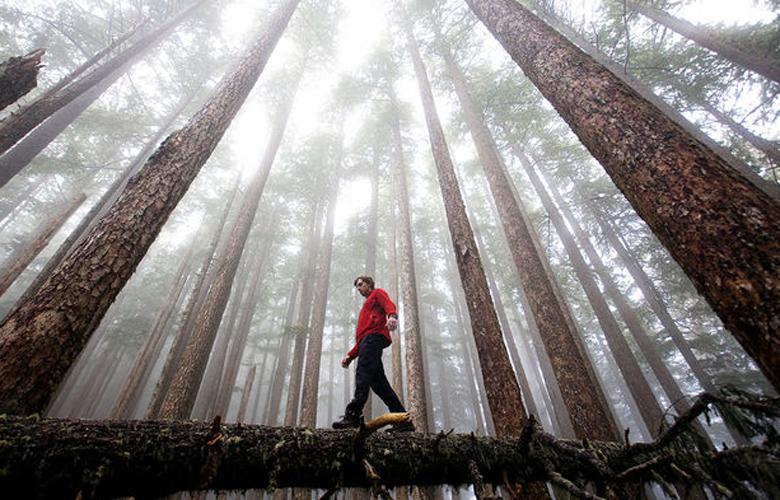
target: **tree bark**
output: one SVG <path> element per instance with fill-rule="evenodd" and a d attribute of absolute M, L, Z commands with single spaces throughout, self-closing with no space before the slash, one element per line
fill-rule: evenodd
<path fill-rule="evenodd" d="M 247 189 L 240 206 L 237 217 L 232 226 L 222 254 L 218 260 L 213 281 L 206 296 L 203 307 L 199 310 L 192 334 L 182 356 L 182 360 L 161 407 L 160 417 L 164 419 L 181 419 L 190 417 L 207 362 L 229 297 L 231 287 L 269 175 L 284 134 L 295 92 L 293 91 L 278 113 L 261 162 Z M 294 6 L 285 14 L 288 20 Z"/>
<path fill-rule="evenodd" d="M 728 328 L 776 387 L 780 387 L 780 337 L 777 325 L 780 307 L 780 206 L 736 172 L 722 159 L 670 120 L 659 110 L 517 3 L 510 0 L 466 0 L 473 10 L 604 167 L 615 183 L 677 261 Z"/>
<path fill-rule="evenodd" d="M 212 424 L 194 421 L 94 421 L 51 419 L 32 420 L 7 417 L 0 421 L 0 438 L 7 444 L 0 453 L 7 472 L 0 477 L 0 485 L 6 491 L 24 491 L 34 484 L 37 488 L 30 494 L 39 498 L 62 498 L 78 490 L 84 498 L 161 497 L 182 490 L 237 490 L 291 487 L 320 488 L 367 487 L 372 485 L 361 462 L 353 458 L 353 432 L 309 429 L 304 436 L 299 429 L 234 424 L 217 427 L 228 439 L 218 439 L 209 447 Z M 581 461 L 567 457 L 561 448 L 576 454 L 582 449 L 577 442 L 557 442 L 552 436 L 541 433 L 534 443 L 535 453 L 514 439 L 498 439 L 465 434 L 433 435 L 379 432 L 372 435 L 366 443 L 363 456 L 376 470 L 384 486 L 462 484 L 470 479 L 469 464 L 475 464 L 484 482 L 499 484 L 546 478 L 539 456 L 546 456 L 549 464 L 566 476 L 577 477 L 585 467 Z M 623 451 L 599 442 L 590 442 L 592 449 L 612 459 Z"/>
<path fill-rule="evenodd" d="M 0 122 L 0 154 L 4 153 L 27 134 L 57 111 L 83 94 L 105 79 L 118 68 L 123 67 L 127 68 L 126 63 L 132 60 L 148 48 L 168 35 L 171 31 L 197 11 L 204 1 L 199 0 L 159 27 L 94 70 L 79 80 L 43 99 L 39 99 L 10 116 Z"/>
<path fill-rule="evenodd" d="M 765 191 L 776 200 L 780 199 L 780 188 L 777 184 L 761 177 L 753 171 L 751 167 L 713 139 L 662 98 L 655 94 L 653 90 L 633 76 L 627 73 L 624 67 L 613 61 L 571 27 L 567 25 L 550 10 L 542 9 L 544 20 L 589 55 L 596 61 L 640 95 L 659 109 L 669 118 L 698 140 L 714 151 L 730 165 L 744 176 L 757 187 Z"/>
<path fill-rule="evenodd" d="M 685 20 L 671 16 L 667 13 L 653 7 L 643 5 L 633 2 L 629 2 L 630 6 L 641 14 L 710 50 L 722 57 L 734 63 L 757 73 L 776 82 L 780 82 L 780 67 L 769 59 L 747 52 L 740 48 L 719 39 L 704 28 L 699 27 Z"/>
<path fill-rule="evenodd" d="M 0 412 L 23 414 L 43 411 L 65 374 L 114 299 L 129 278 L 173 210 L 213 150 L 257 79 L 297 5 L 299 0 L 287 0 L 273 16 L 269 25 L 232 74 L 185 127 L 170 135 L 135 178 L 131 188 L 127 189 L 101 221 L 56 270 L 38 292 L 0 325 Z"/>
<path fill-rule="evenodd" d="M 46 49 L 37 49 L 23 56 L 12 57 L 1 63 L 0 64 L 0 110 L 2 110 L 28 93 L 37 86 L 37 78 L 39 70 L 42 66 L 41 59 Z"/>
<path fill-rule="evenodd" d="M 508 351 L 516 373 L 518 382 L 520 385 L 526 407 L 527 413 L 531 415 L 539 416 L 539 411 L 531 390 L 530 385 L 525 368 L 522 364 L 517 346 L 513 337 L 513 333 L 506 315 L 506 311 L 489 264 L 485 266 L 485 274 L 488 285 L 495 304 L 496 310 L 501 328 L 504 333 L 504 342 Z M 482 255 L 487 255 L 487 248 L 477 227 L 474 225 L 474 233 L 478 246 L 482 251 Z"/>
<path fill-rule="evenodd" d="M 595 373 L 587 358 L 576 328 L 541 247 L 535 230 L 524 208 L 514 195 L 511 185 L 512 181 L 502 160 L 499 156 L 490 133 L 481 118 L 481 114 L 468 91 L 465 77 L 450 53 L 445 49 L 441 51 L 452 79 L 491 191 L 516 269 L 536 323 L 542 335 L 548 355 L 577 437 L 590 439 L 619 440 L 619 433 Z"/>
<path fill-rule="evenodd" d="M 407 391 L 408 399 L 406 407 L 411 414 L 413 423 L 419 432 L 427 432 L 427 415 L 423 373 L 422 336 L 415 269 L 410 200 L 408 191 L 407 168 L 404 155 L 397 100 L 393 84 L 389 84 L 387 91 L 391 106 L 391 122 L 393 145 L 393 158 L 394 168 L 397 173 L 398 203 L 400 230 L 400 280 L 402 292 L 403 314 L 403 331 L 407 378 Z"/>
<path fill-rule="evenodd" d="M 430 142 L 443 199 L 453 246 L 470 316 L 472 328 L 476 343 L 497 435 L 502 437 L 519 434 L 526 417 L 520 390 L 516 380 L 503 342 L 501 329 L 495 312 L 474 238 L 467 216 L 442 128 L 440 124 L 428 78 L 410 24 L 404 13 L 403 26 L 407 41 L 407 46 L 413 62 L 428 129 Z"/>
<path fill-rule="evenodd" d="M 34 235 L 32 239 L 10 257 L 10 264 L 0 271 L 0 295 L 4 294 L 13 283 L 46 246 L 75 211 L 79 208 L 86 198 L 85 194 L 82 193 L 67 201 L 61 211 L 56 212 Z"/>

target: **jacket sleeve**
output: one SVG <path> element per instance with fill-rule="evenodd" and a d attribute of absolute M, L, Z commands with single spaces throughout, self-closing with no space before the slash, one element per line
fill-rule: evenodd
<path fill-rule="evenodd" d="M 376 289 L 376 299 L 377 301 L 384 311 L 386 315 L 396 315 L 397 317 L 397 312 L 395 304 L 391 300 L 387 294 L 383 289 Z"/>
<path fill-rule="evenodd" d="M 348 358 L 353 359 L 357 357 L 359 348 L 358 344 L 355 344 L 349 352 L 348 350 L 347 356 Z"/>

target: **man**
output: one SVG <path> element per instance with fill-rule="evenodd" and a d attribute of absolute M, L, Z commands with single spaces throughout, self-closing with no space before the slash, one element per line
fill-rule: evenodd
<path fill-rule="evenodd" d="M 354 398 L 347 406 L 345 414 L 341 419 L 333 423 L 333 428 L 338 429 L 359 427 L 363 419 L 362 410 L 368 398 L 369 389 L 373 390 L 387 406 L 390 412 L 407 412 L 389 383 L 385 374 L 382 362 L 382 352 L 392 341 L 389 331 L 396 329 L 398 323 L 395 305 L 384 290 L 374 287 L 374 278 L 367 276 L 360 276 L 354 280 L 354 285 L 362 296 L 366 298 L 359 315 L 356 333 L 356 343 L 340 363 L 346 370 L 354 359 L 358 358 Z M 410 420 L 393 425 L 392 430 L 399 431 L 414 431 L 414 426 Z"/>

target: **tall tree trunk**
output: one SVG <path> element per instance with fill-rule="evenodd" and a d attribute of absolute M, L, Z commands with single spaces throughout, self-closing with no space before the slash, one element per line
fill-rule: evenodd
<path fill-rule="evenodd" d="M 257 365 L 253 364 L 246 378 L 242 392 L 242 396 L 236 419 L 236 423 L 243 423 L 250 396 L 256 373 Z"/>
<path fill-rule="evenodd" d="M 465 300 L 461 293 L 455 292 L 454 302 L 458 330 L 462 332 L 462 337 L 461 341 L 463 348 L 463 355 L 466 362 L 467 373 L 476 386 L 474 393 L 474 403 L 478 424 L 484 431 L 486 435 L 495 435 L 495 429 L 486 396 L 483 374 L 476 353 L 475 340 L 470 327 L 464 313 L 465 304 Z M 455 274 L 453 269 L 451 275 Z M 455 283 L 456 278 L 451 281 Z"/>
<path fill-rule="evenodd" d="M 238 318 L 239 312 L 244 303 L 244 295 L 250 272 L 248 260 L 246 258 L 237 272 L 238 277 L 231 286 L 230 298 L 225 307 L 229 306 L 227 315 L 220 323 L 215 341 L 216 345 L 211 350 L 203 380 L 198 389 L 195 404 L 190 416 L 195 419 L 207 420 L 217 414 L 225 417 L 224 413 L 215 413 L 216 401 L 222 376 L 224 371 L 228 348 L 231 340 L 234 336 L 235 324 Z"/>
<path fill-rule="evenodd" d="M 235 202 L 238 192 L 238 184 L 239 180 L 237 177 L 229 202 L 225 204 L 216 228 L 199 269 L 198 277 L 193 287 L 184 310 L 181 323 L 175 335 L 146 411 L 146 419 L 157 419 L 164 399 L 168 391 L 181 360 L 182 355 L 191 335 L 194 323 L 213 280 L 217 249 L 222 238 L 231 209 Z"/>
<path fill-rule="evenodd" d="M 13 309 L 15 309 L 32 297 L 53 271 L 76 245 L 108 210 L 113 204 L 122 192 L 132 176 L 137 173 L 157 147 L 161 140 L 196 94 L 197 85 L 167 117 L 164 123 L 153 136 L 131 161 L 123 173 L 112 183 L 108 189 L 93 206 L 45 265 L 15 304 Z"/>
<path fill-rule="evenodd" d="M 28 93 L 37 86 L 37 79 L 38 73 L 41 67 L 41 58 L 46 50 L 42 48 L 33 51 L 23 56 L 12 57 L 0 63 L 0 110 L 2 110 Z"/>
<path fill-rule="evenodd" d="M 185 127 L 169 136 L 134 179 L 132 187 L 127 189 L 101 221 L 58 268 L 36 294 L 6 319 L 0 328 L 0 411 L 15 414 L 24 414 L 43 411 L 62 378 L 97 325 L 152 243 L 167 219 L 214 148 L 256 81 L 296 7 L 299 0 L 287 0 L 274 15 L 269 25 L 232 74 Z"/>
<path fill-rule="evenodd" d="M 182 419 L 190 416 L 204 372 L 229 296 L 235 274 L 257 211 L 258 205 L 284 134 L 295 94 L 294 89 L 289 97 L 282 105 L 276 116 L 276 120 L 262 159 L 257 171 L 253 177 L 242 200 L 238 215 L 231 228 L 224 250 L 217 263 L 214 281 L 210 287 L 203 306 L 198 313 L 192 334 L 183 354 L 181 363 L 161 407 L 160 417 L 166 419 Z M 293 12 L 291 8 L 287 17 Z"/>
<path fill-rule="evenodd" d="M 295 337 L 292 358 L 289 368 L 289 380 L 287 390 L 287 397 L 284 416 L 284 426 L 295 426 L 298 419 L 306 344 L 311 322 L 311 312 L 313 304 L 313 290 L 311 286 L 304 286 L 301 292 L 300 297 L 296 322 L 293 328 Z M 321 235 L 320 231 L 324 209 L 322 200 L 316 200 L 316 205 L 313 210 L 313 219 L 306 252 L 306 264 L 303 283 L 308 284 L 315 282 L 316 268 L 316 259 Z"/>
<path fill-rule="evenodd" d="M 267 238 L 263 243 L 259 254 L 256 258 L 255 269 L 251 273 L 252 277 L 246 294 L 246 298 L 242 301 L 240 318 L 238 322 L 237 333 L 232 340 L 229 352 L 225 361 L 224 373 L 216 373 L 217 377 L 221 374 L 213 413 L 225 417 L 228 411 L 230 401 L 242 358 L 244 353 L 248 336 L 250 332 L 254 315 L 256 310 L 259 285 L 264 274 L 273 239 Z M 274 227 L 276 218 L 272 216 L 269 226 Z"/>
<path fill-rule="evenodd" d="M 402 354 L 400 333 L 397 327 L 391 334 L 392 342 L 391 347 L 392 387 L 399 398 L 403 403 L 404 399 L 402 365 Z M 398 274 L 397 237 L 397 221 L 393 203 L 389 208 L 392 210 L 391 219 L 392 236 L 389 260 L 389 296 L 397 299 L 399 297 Z M 393 186 L 398 185 L 397 176 L 393 175 Z M 398 196 L 394 194 L 393 200 Z"/>
<path fill-rule="evenodd" d="M 583 53 L 519 4 L 510 0 L 466 0 L 473 10 L 604 167 L 615 183 L 689 276 L 697 288 L 774 385 L 780 388 L 780 337 L 776 323 L 780 311 L 780 206 L 736 172 L 722 159 L 678 126 L 608 71 Z"/>
<path fill-rule="evenodd" d="M 587 359 L 576 328 L 544 254 L 531 221 L 519 200 L 515 198 L 511 185 L 512 181 L 496 149 L 489 131 L 482 120 L 481 114 L 468 91 L 465 77 L 449 52 L 443 49 L 442 54 L 453 82 L 482 165 L 506 236 L 514 263 L 537 326 L 542 333 L 542 338 L 578 438 L 619 440 L 619 434 L 595 373 Z"/>
<path fill-rule="evenodd" d="M 282 337 L 277 358 L 271 380 L 271 387 L 269 391 L 269 400 L 266 406 L 265 412 L 265 423 L 271 426 L 275 426 L 278 422 L 279 413 L 285 378 L 289 366 L 290 344 L 292 340 L 291 330 L 296 308 L 296 303 L 300 285 L 304 275 L 305 269 L 302 265 L 293 283 L 290 296 L 288 300 L 287 310 L 283 327 L 281 333 Z"/>
<path fill-rule="evenodd" d="M 371 164 L 371 195 L 369 209 L 369 216 L 367 234 L 367 255 L 366 274 L 376 278 L 377 245 L 378 229 L 378 202 L 379 180 L 379 156 L 375 147 L 373 153 L 373 160 Z"/>
<path fill-rule="evenodd" d="M 669 118 L 698 140 L 718 154 L 752 183 L 772 196 L 776 199 L 780 199 L 780 187 L 756 174 L 745 162 L 732 154 L 729 150 L 718 143 L 689 120 L 679 111 L 660 97 L 649 87 L 633 76 L 627 73 L 623 66 L 613 61 L 574 29 L 566 24 L 549 9 L 543 10 L 542 15 L 545 21 L 566 37 L 641 96 L 659 109 Z"/>
<path fill-rule="evenodd" d="M 522 364 L 509 322 L 507 318 L 505 308 L 488 262 L 484 269 L 486 278 L 491 295 L 493 299 L 501 328 L 504 333 L 504 342 L 510 355 L 526 406 L 527 413 L 539 417 L 539 411 L 533 396 L 525 368 Z M 483 255 L 487 255 L 487 248 L 476 225 L 473 228 L 476 241 Z"/>
<path fill-rule="evenodd" d="M 519 434 L 526 417 L 520 390 L 514 375 L 502 337 L 502 333 L 490 295 L 474 237 L 469 223 L 444 135 L 437 113 L 426 71 L 419 53 L 410 22 L 404 13 L 403 22 L 407 40 L 407 46 L 413 62 L 428 129 L 431 146 L 443 199 L 453 246 L 470 316 L 472 328 L 476 343 L 497 435 L 502 437 Z"/>
<path fill-rule="evenodd" d="M 9 258 L 10 264 L 0 271 L 0 295 L 4 294 L 13 283 L 36 257 L 42 251 L 70 217 L 81 205 L 87 197 L 82 193 L 80 194 L 65 202 L 64 206 L 42 225 L 30 241 L 17 251 Z"/>
<path fill-rule="evenodd" d="M 321 246 L 320 263 L 315 283 L 315 299 L 312 312 L 311 325 L 305 364 L 305 377 L 302 392 L 300 426 L 316 427 L 317 413 L 323 333 L 325 324 L 326 311 L 333 246 L 335 218 L 338 190 L 338 182 L 341 159 L 341 147 L 339 144 L 336 160 L 334 184 L 328 205 L 325 228 Z"/>
<path fill-rule="evenodd" d="M 195 13 L 205 0 L 199 0 L 171 19 L 100 66 L 77 81 L 43 99 L 39 99 L 10 116 L 0 122 L 0 154 L 4 153 L 27 134 L 57 111 L 107 78 L 118 68 L 123 67 L 127 68 L 126 64 L 134 59 L 148 48 L 165 37 L 175 28 Z"/>
<path fill-rule="evenodd" d="M 720 39 L 705 28 L 699 27 L 685 20 L 674 17 L 656 8 L 629 1 L 631 7 L 650 19 L 712 51 L 724 58 L 734 63 L 757 73 L 776 82 L 780 82 L 780 67 L 770 59 L 753 54 Z"/>
<path fill-rule="evenodd" d="M 513 150 L 527 173 L 552 223 L 559 235 L 578 279 L 595 313 L 600 326 L 620 371 L 630 390 L 639 408 L 643 421 L 654 436 L 660 432 L 663 419 L 663 411 L 657 401 L 629 345 L 623 335 L 619 326 L 586 263 L 579 248 L 564 221 L 532 167 L 526 155 L 514 145 Z"/>
<path fill-rule="evenodd" d="M 402 292 L 403 314 L 403 330 L 407 378 L 407 409 L 411 414 L 412 420 L 417 430 L 426 433 L 428 420 L 424 387 L 425 381 L 423 377 L 423 358 L 421 344 L 422 333 L 421 328 L 415 271 L 410 200 L 408 190 L 407 169 L 400 126 L 398 106 L 392 82 L 388 87 L 387 91 L 391 104 L 391 121 L 393 144 L 393 161 L 397 176 L 397 199 L 400 223 L 400 280 Z"/>
<path fill-rule="evenodd" d="M 602 211 L 593 204 L 590 204 L 590 208 L 606 239 L 617 253 L 626 269 L 632 277 L 643 295 L 647 303 L 658 317 L 665 332 L 669 336 L 688 364 L 703 390 L 712 394 L 717 394 L 717 389 L 713 384 L 711 376 L 707 373 L 693 352 L 688 342 L 684 337 L 670 313 L 659 292 L 648 275 L 644 271 L 634 255 L 628 249 L 624 242 L 615 231 L 611 223 L 607 221 Z"/>
<path fill-rule="evenodd" d="M 159 311 L 149 335 L 130 372 L 127 376 L 109 417 L 115 419 L 131 418 L 136 404 L 153 368 L 154 364 L 163 348 L 169 323 L 185 287 L 192 258 L 194 248 L 198 239 L 197 234 L 188 245 L 188 250 L 183 258 L 175 276 L 173 289 Z"/>

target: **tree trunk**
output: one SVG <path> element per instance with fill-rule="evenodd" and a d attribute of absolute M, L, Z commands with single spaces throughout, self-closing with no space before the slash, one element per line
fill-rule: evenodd
<path fill-rule="evenodd" d="M 722 146 L 685 117 L 682 113 L 670 105 L 662 98 L 656 95 L 653 90 L 636 78 L 626 72 L 625 68 L 610 59 L 588 40 L 562 21 L 551 10 L 543 10 L 542 14 L 545 20 L 553 27 L 628 86 L 645 99 L 654 105 L 669 118 L 698 140 L 714 151 L 752 183 L 772 196 L 775 200 L 780 199 L 780 186 L 759 176 L 742 160 L 733 155 L 728 149 Z"/>
<path fill-rule="evenodd" d="M 169 114 L 164 123 L 133 159 L 125 170 L 111 185 L 108 189 L 92 207 L 69 236 L 60 246 L 55 254 L 49 259 L 45 265 L 15 304 L 12 310 L 17 308 L 35 294 L 40 287 L 51 274 L 54 268 L 59 265 L 71 250 L 110 208 L 122 192 L 132 176 L 142 167 L 148 158 L 154 151 L 161 140 L 196 94 L 194 90 L 186 96 L 173 112 Z"/>
<path fill-rule="evenodd" d="M 734 63 L 757 73 L 776 82 L 780 82 L 780 67 L 769 59 L 747 52 L 740 48 L 719 39 L 704 28 L 699 27 L 685 20 L 673 17 L 667 13 L 653 7 L 643 5 L 629 1 L 631 7 L 650 19 L 712 51 L 724 58 Z"/>
<path fill-rule="evenodd" d="M 66 202 L 62 210 L 57 213 L 42 226 L 34 235 L 32 239 L 10 257 L 10 264 L 0 271 L 0 295 L 4 294 L 13 283 L 36 257 L 48 244 L 55 235 L 75 211 L 79 208 L 87 197 L 81 192 L 79 195 Z"/>
<path fill-rule="evenodd" d="M 391 105 L 391 121 L 393 145 L 393 161 L 397 176 L 397 199 L 400 223 L 400 280 L 402 292 L 403 314 L 403 330 L 407 378 L 407 391 L 408 399 L 406 407 L 418 432 L 428 432 L 427 415 L 423 373 L 423 357 L 421 343 L 422 336 L 414 261 L 414 249 L 412 239 L 412 227 L 410 201 L 408 190 L 407 169 L 400 126 L 398 106 L 392 82 L 387 90 Z"/>
<path fill-rule="evenodd" d="M 703 389 L 707 392 L 714 394 L 718 392 L 713 384 L 711 376 L 704 370 L 670 313 L 663 300 L 660 293 L 634 256 L 628 249 L 606 218 L 601 210 L 591 203 L 590 208 L 606 239 L 617 253 L 625 267 L 642 293 L 647 303 L 659 319 L 666 333 L 671 339 L 690 367 L 692 372 Z"/>
<path fill-rule="evenodd" d="M 526 406 L 527 413 L 539 417 L 539 411 L 533 396 L 525 369 L 522 365 L 517 346 L 514 340 L 512 330 L 509 322 L 507 318 L 505 308 L 488 262 L 485 268 L 485 274 L 489 289 L 493 298 L 501 328 L 504 333 L 504 342 L 510 355 Z M 478 246 L 484 255 L 487 255 L 487 248 L 476 225 L 474 227 L 474 233 Z"/>
<path fill-rule="evenodd" d="M 489 292 L 479 255 L 459 190 L 458 183 L 438 116 L 428 78 L 408 18 L 403 19 L 407 42 L 407 46 L 413 61 L 429 134 L 431 147 L 435 162 L 454 250 L 471 320 L 472 327 L 483 372 L 487 394 L 498 436 L 518 435 L 526 417 L 519 386 L 515 378 L 502 338 L 502 334 Z"/>
<path fill-rule="evenodd" d="M 468 91 L 465 77 L 448 51 L 442 53 L 453 82 L 493 196 L 514 263 L 537 326 L 542 333 L 542 338 L 577 436 L 581 438 L 619 440 L 619 434 L 608 405 L 597 378 L 585 354 L 576 328 L 544 254 L 533 226 L 524 208 L 515 197 L 511 185 L 512 181 L 496 149 L 489 131 L 482 120 L 481 115 Z"/>
<path fill-rule="evenodd" d="M 228 349 L 231 339 L 234 335 L 235 325 L 244 300 L 244 295 L 250 272 L 248 259 L 245 259 L 237 273 L 239 278 L 233 282 L 229 293 L 232 300 L 228 300 L 229 309 L 228 313 L 219 326 L 215 345 L 209 354 L 209 359 L 203 379 L 198 389 L 195 404 L 191 413 L 191 418 L 202 420 L 208 420 L 218 414 L 225 418 L 225 413 L 215 413 L 216 401 L 225 366 Z M 232 393 L 227 396 L 228 402 Z"/>
<path fill-rule="evenodd" d="M 223 235 L 231 208 L 235 203 L 238 192 L 238 185 L 239 179 L 236 179 L 229 202 L 225 205 L 201 265 L 198 277 L 190 295 L 182 316 L 182 321 L 175 335 L 156 385 L 145 415 L 146 419 L 155 419 L 159 417 L 160 409 L 180 363 L 182 355 L 191 335 L 193 325 L 213 280 L 217 249 L 219 243 Z"/>
<path fill-rule="evenodd" d="M 402 369 L 402 354 L 400 333 L 397 327 L 391 334 L 392 341 L 391 348 L 392 386 L 402 404 L 404 400 L 404 389 Z M 397 221 L 393 203 L 391 205 L 391 222 L 392 234 L 390 254 L 389 271 L 390 282 L 388 290 L 390 297 L 399 298 L 398 273 L 397 238 Z M 393 182 L 393 186 L 397 185 L 398 181 L 394 174 Z M 393 200 L 398 198 L 394 190 Z"/>
<path fill-rule="evenodd" d="M 326 223 L 322 240 L 322 249 L 320 255 L 320 263 L 315 283 L 315 299 L 312 312 L 311 325 L 305 364 L 305 377 L 302 392 L 300 426 L 315 428 L 317 421 L 317 413 L 323 333 L 324 331 L 333 246 L 335 218 L 338 190 L 338 181 L 341 162 L 341 145 L 339 145 L 335 165 L 335 179 L 327 210 Z"/>
<path fill-rule="evenodd" d="M 240 206 L 237 217 L 232 226 L 222 254 L 217 262 L 214 281 L 210 287 L 203 306 L 199 311 L 192 334 L 182 356 L 182 360 L 161 407 L 160 417 L 164 419 L 181 419 L 190 417 L 197 393 L 229 296 L 235 274 L 257 211 L 262 194 L 284 134 L 295 93 L 294 89 L 279 111 L 261 162 L 247 189 Z M 296 5 L 289 4 L 291 8 L 285 13 L 287 19 Z"/>
<path fill-rule="evenodd" d="M 123 67 L 127 68 L 126 64 L 151 46 L 165 37 L 174 29 L 197 11 L 204 1 L 199 0 L 168 21 L 79 80 L 51 95 L 47 95 L 45 99 L 39 99 L 10 116 L 0 122 L 0 154 L 4 153 L 27 134 L 57 111 L 108 77 L 118 68 Z"/>
<path fill-rule="evenodd" d="M 293 355 L 289 368 L 289 381 L 287 389 L 287 397 L 284 416 L 284 424 L 291 427 L 297 423 L 298 418 L 306 343 L 311 322 L 311 312 L 313 304 L 313 290 L 311 286 L 304 286 L 301 291 L 296 322 L 293 328 L 295 338 L 294 339 Z M 306 254 L 306 264 L 303 282 L 309 284 L 314 282 L 316 271 L 316 260 L 320 239 L 320 229 L 324 212 L 322 200 L 316 200 L 312 215 L 312 224 Z"/>
<path fill-rule="evenodd" d="M 371 195 L 369 209 L 369 216 L 367 232 L 367 254 L 366 275 L 376 278 L 377 245 L 378 231 L 378 201 L 379 179 L 379 162 L 377 149 L 373 148 L 373 160 L 370 166 L 371 172 Z"/>
<path fill-rule="evenodd" d="M 654 436 L 660 432 L 663 419 L 663 412 L 616 320 L 611 311 L 582 255 L 581 251 L 547 192 L 524 153 L 516 147 L 512 148 L 528 175 L 552 223 L 559 235 L 578 279 L 595 313 L 600 326 L 620 371 L 630 390 L 639 408 L 643 421 Z"/>
<path fill-rule="evenodd" d="M 642 463 L 646 456 L 663 462 L 654 468 L 663 478 L 674 475 L 665 446 L 638 456 L 610 443 L 592 441 L 586 444 L 559 440 L 538 430 L 529 433 L 525 441 L 474 436 L 470 434 L 434 435 L 378 432 L 371 436 L 356 459 L 352 432 L 325 430 L 310 431 L 303 440 L 299 429 L 234 424 L 216 427 L 227 439 L 213 439 L 212 424 L 192 421 L 97 421 L 5 418 L 0 423 L 0 439 L 9 444 L 2 449 L 7 471 L 0 478 L 3 491 L 23 491 L 34 483 L 37 498 L 62 498 L 79 491 L 84 498 L 159 497 L 186 490 L 237 490 L 296 487 L 325 489 L 369 486 L 362 457 L 377 471 L 382 486 L 461 484 L 477 480 L 469 468 L 475 466 L 483 483 L 515 485 L 522 481 L 544 481 L 557 472 L 556 480 L 571 478 L 580 485 L 583 480 L 620 487 L 614 477 Z M 705 476 L 724 481 L 728 488 L 734 488 L 750 466 L 733 464 L 735 457 L 752 456 L 750 448 L 723 452 L 706 462 Z M 624 480 L 631 485 L 645 478 L 640 474 L 628 474 Z M 334 468 L 333 457 L 344 457 Z M 622 497 L 611 488 L 609 497 Z M 772 488 L 768 479 L 762 487 Z M 752 476 L 751 483 L 762 482 Z M 111 472 L 96 474 L 98 470 Z"/>
<path fill-rule="evenodd" d="M 141 393 L 163 348 L 169 323 L 185 287 L 191 262 L 193 251 L 198 239 L 197 235 L 188 245 L 188 249 L 182 260 L 174 280 L 173 290 L 158 313 L 150 333 L 145 343 L 124 383 L 110 415 L 114 419 L 124 419 L 131 418 Z"/>
<path fill-rule="evenodd" d="M 724 161 L 666 117 L 655 107 L 517 3 L 510 0 L 466 0 L 471 7 L 604 167 L 615 183 L 685 271 L 716 312 L 774 385 L 780 388 L 780 341 L 776 321 L 780 311 L 780 206 L 737 173 Z"/>
<path fill-rule="evenodd" d="M 0 64 L 0 110 L 2 110 L 28 93 L 37 86 L 37 79 L 38 73 L 41 67 L 41 58 L 45 52 L 45 49 L 37 49 L 23 56 L 12 57 L 1 63 Z"/>
<path fill-rule="evenodd" d="M 290 296 L 288 300 L 287 310 L 284 323 L 281 334 L 282 338 L 275 368 L 272 375 L 269 401 L 265 410 L 265 423 L 272 426 L 277 424 L 280 411 L 280 407 L 286 373 L 289 367 L 290 344 L 292 340 L 292 336 L 291 332 L 299 289 L 304 276 L 305 268 L 301 267 L 294 281 Z"/>
<path fill-rule="evenodd" d="M 185 127 L 169 136 L 134 179 L 132 187 L 127 189 L 101 221 L 58 268 L 36 294 L 3 322 L 0 328 L 0 412 L 23 414 L 43 411 L 62 378 L 116 296 L 127 281 L 203 164 L 208 158 L 257 79 L 297 5 L 299 0 L 287 0 L 272 18 L 269 27 L 248 52 L 230 78 L 226 79 L 213 96 Z"/>
<path fill-rule="evenodd" d="M 252 387 L 256 373 L 257 365 L 253 365 L 249 372 L 246 378 L 242 393 L 242 396 L 236 419 L 236 422 L 240 424 L 244 422 L 245 415 L 249 400 L 250 395 L 252 390 Z"/>
<path fill-rule="evenodd" d="M 245 299 L 242 301 L 240 318 L 238 322 L 237 333 L 232 340 L 229 353 L 226 359 L 224 374 L 221 370 L 214 374 L 220 379 L 213 411 L 214 415 L 222 415 L 224 420 L 227 414 L 231 398 L 248 337 L 252 324 L 252 320 L 256 311 L 258 290 L 261 279 L 264 275 L 269 253 L 272 245 L 272 239 L 268 238 L 263 243 L 256 263 Z M 275 216 L 269 222 L 270 227 L 275 227 Z"/>

